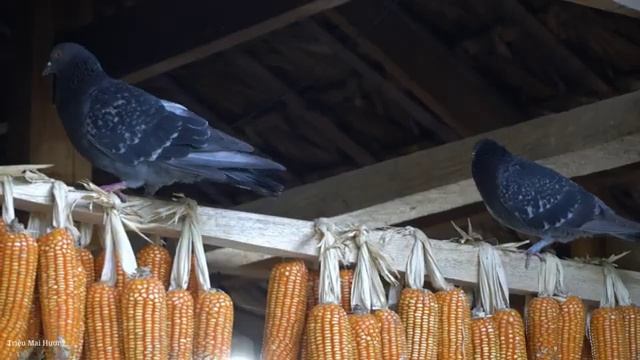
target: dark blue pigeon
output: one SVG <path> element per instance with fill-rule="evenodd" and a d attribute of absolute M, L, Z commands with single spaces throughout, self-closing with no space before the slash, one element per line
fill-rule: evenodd
<path fill-rule="evenodd" d="M 567 243 L 579 237 L 588 237 L 598 235 L 609 235 L 619 238 L 635 241 L 640 240 L 640 224 L 621 217 L 599 199 L 574 182 L 551 169 L 513 155 L 501 145 L 492 140 L 485 139 L 478 142 L 474 150 L 472 164 L 472 176 L 490 214 L 503 225 L 524 234 L 541 238 L 527 250 L 527 255 L 538 255 L 543 248 L 555 242 Z"/>
<path fill-rule="evenodd" d="M 252 146 L 211 127 L 206 120 L 181 105 L 158 98 L 136 87 L 110 77 L 104 72 L 95 56 L 79 44 L 63 43 L 54 47 L 43 74 L 55 74 L 55 105 L 69 138 L 78 151 L 95 166 L 119 177 L 122 182 L 104 187 L 111 191 L 144 186 L 146 194 L 154 194 L 160 187 L 174 183 L 190 183 L 204 181 L 227 183 L 265 195 L 279 194 L 284 187 L 272 177 L 278 172 L 286 170 L 282 165 L 256 154 Z"/>

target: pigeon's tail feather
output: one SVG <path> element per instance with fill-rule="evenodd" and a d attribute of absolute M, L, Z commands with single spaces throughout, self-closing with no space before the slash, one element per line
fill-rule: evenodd
<path fill-rule="evenodd" d="M 274 161 L 251 153 L 231 151 L 217 151 L 215 152 L 193 152 L 183 158 L 171 160 L 174 162 L 186 167 L 195 168 L 201 167 L 204 168 L 214 168 L 221 169 L 225 168 L 267 170 L 272 170 L 285 171 L 285 167 Z"/>
<path fill-rule="evenodd" d="M 227 177 L 227 181 L 228 183 L 238 187 L 247 189 L 266 196 L 276 196 L 283 192 L 284 186 L 273 178 L 273 174 L 269 171 L 255 170 L 229 169 L 223 169 L 224 173 Z"/>
<path fill-rule="evenodd" d="M 588 222 L 581 226 L 581 230 L 595 234 L 608 234 L 612 236 L 631 241 L 640 241 L 640 223 L 626 219 L 616 214 L 612 211 L 606 211 L 601 218 Z"/>

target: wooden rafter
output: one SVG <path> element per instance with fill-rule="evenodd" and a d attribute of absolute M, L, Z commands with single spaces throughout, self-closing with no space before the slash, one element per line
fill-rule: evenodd
<path fill-rule="evenodd" d="M 467 136 L 513 124 L 524 119 L 522 114 L 467 64 L 460 60 L 428 30 L 411 19 L 395 5 L 383 0 L 354 0 L 344 6 L 326 12 L 327 18 L 353 39 L 359 51 L 376 61 L 403 87 L 409 91 L 426 106 L 433 110 L 444 122 L 463 135 Z"/>
<path fill-rule="evenodd" d="M 433 113 L 426 109 L 418 102 L 408 96 L 404 93 L 393 83 L 382 76 L 372 67 L 343 45 L 332 35 L 315 22 L 308 20 L 303 24 L 309 32 L 314 34 L 319 39 L 328 45 L 334 52 L 363 76 L 366 80 L 379 87 L 388 96 L 400 105 L 414 120 L 433 132 L 446 141 L 451 141 L 460 137 L 457 133 L 440 121 Z"/>
<path fill-rule="evenodd" d="M 61 37 L 59 41 L 74 41 L 83 44 L 93 51 L 102 62 L 107 71 L 128 81 L 135 83 L 201 59 L 216 53 L 342 4 L 349 0 L 297 0 L 255 1 L 249 0 L 223 1 L 188 0 L 180 2 L 169 0 L 160 0 L 149 2 L 140 2 L 119 14 L 102 19 Z"/>
<path fill-rule="evenodd" d="M 199 211 L 200 223 L 203 240 L 206 244 L 233 248 L 247 251 L 260 252 L 274 256 L 294 257 L 310 260 L 317 260 L 317 242 L 312 222 L 220 209 L 201 207 Z M 477 283 L 478 275 L 477 247 L 444 241 L 434 241 L 433 250 L 445 277 L 458 284 L 466 286 Z M 568 261 L 563 261 L 566 277 L 573 280 L 567 283 L 567 291 L 588 301 L 599 301 L 602 291 L 603 276 L 601 267 Z M 536 259 L 528 270 L 524 268 L 525 255 L 521 253 L 504 252 L 502 256 L 511 292 L 520 294 L 538 292 L 538 271 L 539 263 Z M 16 181 L 14 189 L 15 208 L 27 211 L 51 211 L 52 196 L 50 183 L 28 183 Z M 412 242 L 411 238 L 399 238 L 380 245 L 383 251 L 390 256 L 392 267 L 400 272 L 404 270 Z M 81 222 L 96 224 L 102 224 L 104 215 L 95 206 L 92 210 L 85 201 L 78 201 L 73 212 L 74 219 Z M 629 288 L 632 298 L 640 298 L 640 273 L 628 271 L 620 271 L 621 276 Z M 180 231 L 176 225 L 164 225 L 144 230 L 151 234 L 157 234 L 164 237 L 177 238 Z M 147 211 L 167 207 L 168 202 L 151 199 Z M 84 196 L 87 192 L 70 189 L 68 196 L 69 201 L 74 202 Z M 370 235 L 375 243 L 380 236 L 380 231 L 373 230 Z M 350 252 L 348 261 L 354 261 L 356 257 L 355 252 Z M 132 196 L 131 201 L 139 200 Z"/>
<path fill-rule="evenodd" d="M 607 84 L 568 49 L 544 26 L 516 0 L 498 0 L 496 7 L 507 21 L 511 22 L 526 32 L 530 40 L 529 47 L 535 48 L 544 55 L 539 57 L 536 61 L 542 61 L 547 62 L 549 67 L 557 69 L 559 74 L 571 80 L 573 83 L 582 85 L 591 91 L 601 95 L 612 95 L 614 90 Z"/>
<path fill-rule="evenodd" d="M 640 18 L 640 4 L 635 0 L 564 0 L 574 3 L 594 8 L 605 11 L 619 14 L 637 18 Z"/>
<path fill-rule="evenodd" d="M 288 106 L 290 111 L 303 126 L 316 128 L 313 132 L 316 136 L 325 136 L 361 166 L 369 165 L 376 162 L 375 157 L 362 147 L 353 141 L 336 126 L 332 120 L 325 115 L 311 110 L 304 99 L 295 91 L 286 85 L 283 81 L 257 61 L 245 53 L 240 51 L 234 51 L 224 56 L 229 56 L 229 60 L 238 65 L 266 86 L 270 87 L 270 93 L 280 95 L 282 99 Z"/>
<path fill-rule="evenodd" d="M 354 211 L 379 208 L 383 204 L 401 199 L 415 199 L 393 209 L 394 212 L 406 214 L 398 217 L 407 220 L 460 206 L 478 199 L 471 181 L 469 164 L 473 146 L 478 139 L 487 137 L 495 139 L 505 144 L 516 153 L 531 159 L 546 161 L 568 176 L 582 175 L 640 161 L 635 135 L 640 131 L 640 92 L 635 92 L 557 114 L 550 115 L 455 142 L 417 152 L 291 189 L 284 192 L 279 198 L 259 200 L 238 206 L 241 210 L 307 219 L 338 215 Z M 439 205 L 433 199 L 448 199 Z M 379 212 L 377 216 L 384 218 L 388 213 Z M 445 194 L 456 195 L 451 198 L 446 198 Z M 603 152 L 588 151 L 597 148 Z"/>

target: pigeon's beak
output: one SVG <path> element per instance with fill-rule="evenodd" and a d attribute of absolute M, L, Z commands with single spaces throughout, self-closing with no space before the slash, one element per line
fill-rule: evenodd
<path fill-rule="evenodd" d="M 48 61 L 42 73 L 42 76 L 46 76 L 52 73 L 52 65 L 51 61 Z"/>

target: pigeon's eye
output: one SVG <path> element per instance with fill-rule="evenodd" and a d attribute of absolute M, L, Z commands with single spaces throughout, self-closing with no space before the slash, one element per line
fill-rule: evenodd
<path fill-rule="evenodd" d="M 57 59 L 61 57 L 62 55 L 61 51 L 54 51 L 52 55 L 52 59 Z"/>

